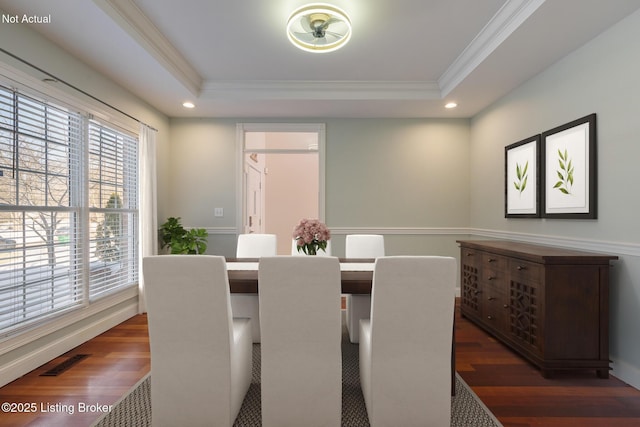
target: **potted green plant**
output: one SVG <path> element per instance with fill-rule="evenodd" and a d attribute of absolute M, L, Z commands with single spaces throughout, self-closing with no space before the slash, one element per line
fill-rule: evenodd
<path fill-rule="evenodd" d="M 207 242 L 208 232 L 202 228 L 188 230 L 181 226 L 181 217 L 169 217 L 165 223 L 160 226 L 160 239 L 162 248 L 169 248 L 171 254 L 201 254 L 205 252 L 207 248 Z"/>

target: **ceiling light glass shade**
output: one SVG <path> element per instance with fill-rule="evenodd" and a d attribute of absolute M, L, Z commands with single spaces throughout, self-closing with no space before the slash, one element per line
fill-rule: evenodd
<path fill-rule="evenodd" d="M 351 24 L 350 20 L 344 11 L 334 6 L 325 4 L 310 4 L 300 8 L 293 12 L 288 21 L 287 26 L 287 35 L 290 41 L 297 47 L 303 50 L 311 52 L 329 52 L 337 50 L 346 44 L 349 40 L 351 36 Z"/>

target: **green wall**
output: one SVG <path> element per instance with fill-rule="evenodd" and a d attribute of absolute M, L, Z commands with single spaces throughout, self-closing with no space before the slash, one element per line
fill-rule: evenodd
<path fill-rule="evenodd" d="M 453 254 L 456 248 L 452 238 L 445 239 L 446 244 L 442 244 L 442 230 L 466 228 L 469 223 L 469 119 L 330 119 L 307 121 L 326 124 L 326 222 L 335 232 L 334 254 L 344 254 L 342 239 L 347 230 L 364 227 L 389 234 L 390 253 L 430 253 Z M 236 124 L 240 120 L 220 119 L 171 119 L 170 209 L 166 216 L 180 216 L 186 226 L 207 228 L 211 232 L 209 252 L 233 256 L 235 249 L 235 233 L 230 228 L 236 227 L 237 182 L 240 178 L 236 158 Z M 223 207 L 225 214 L 223 218 L 213 217 L 213 207 Z M 419 238 L 412 233 L 405 234 L 404 228 L 418 229 Z M 241 121 L 256 122 L 249 119 Z"/>

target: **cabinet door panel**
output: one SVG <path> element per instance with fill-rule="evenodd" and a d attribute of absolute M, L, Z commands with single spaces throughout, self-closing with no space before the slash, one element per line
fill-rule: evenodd
<path fill-rule="evenodd" d="M 520 282 L 512 279 L 509 285 L 509 333 L 513 340 L 522 345 L 540 354 L 542 342 L 540 338 L 542 333 L 541 326 L 542 325 L 539 290 L 536 284 Z"/>
<path fill-rule="evenodd" d="M 480 279 L 481 269 L 479 263 L 476 263 L 477 258 L 472 257 L 476 254 L 469 251 L 464 251 L 462 256 L 461 275 L 461 304 L 464 314 L 480 317 L 482 308 L 481 305 L 481 295 L 482 291 L 480 283 Z"/>

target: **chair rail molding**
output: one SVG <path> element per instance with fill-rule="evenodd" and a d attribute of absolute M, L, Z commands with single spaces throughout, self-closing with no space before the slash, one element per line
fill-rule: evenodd
<path fill-rule="evenodd" d="M 469 234 L 492 238 L 514 240 L 523 242 L 568 248 L 578 248 L 582 250 L 633 256 L 640 257 L 640 244 L 634 243 L 605 241 L 593 239 L 583 239 L 571 237 L 534 234 L 513 232 L 509 231 L 469 228 Z"/>
<path fill-rule="evenodd" d="M 584 239 L 571 237 L 536 234 L 490 229 L 458 227 L 333 227 L 329 225 L 332 234 L 339 236 L 350 234 L 412 235 L 434 236 L 438 235 L 467 236 L 471 235 L 476 236 L 498 239 L 512 240 L 529 243 L 568 248 L 579 248 L 583 250 L 631 256 L 640 257 L 640 244 L 636 243 L 608 241 L 593 239 Z M 193 227 L 184 228 L 205 228 L 210 235 L 238 235 L 238 230 L 237 226 L 221 227 Z"/>
<path fill-rule="evenodd" d="M 408 235 L 466 235 L 470 233 L 468 228 L 451 228 L 429 227 L 330 227 L 331 233 L 336 235 L 359 234 Z"/>
<path fill-rule="evenodd" d="M 513 240 L 530 243 L 568 248 L 580 248 L 586 251 L 593 251 L 640 257 L 640 244 L 625 242 L 605 241 L 594 239 L 584 239 L 571 237 L 524 233 L 500 230 L 465 227 L 332 227 L 328 225 L 333 235 L 359 234 L 408 235 L 471 235 L 497 239 Z"/>
<path fill-rule="evenodd" d="M 209 234 L 210 235 L 234 235 L 238 234 L 238 228 L 235 226 L 232 226 L 228 227 L 184 227 L 188 229 L 195 228 L 204 228 Z"/>

